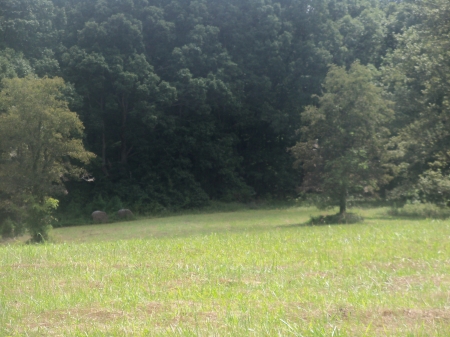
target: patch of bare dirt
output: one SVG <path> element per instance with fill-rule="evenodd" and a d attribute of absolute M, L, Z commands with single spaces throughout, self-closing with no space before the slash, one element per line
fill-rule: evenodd
<path fill-rule="evenodd" d="M 105 322 L 120 319 L 125 317 L 126 313 L 122 311 L 109 310 L 98 308 L 72 308 L 74 309 L 64 310 L 50 311 L 38 316 L 41 319 L 39 320 L 51 322 L 61 321 L 65 321 L 73 319 L 88 321 L 92 321 Z"/>
<path fill-rule="evenodd" d="M 327 308 L 318 308 L 315 303 L 292 302 L 278 304 L 284 307 L 285 315 L 288 320 L 293 322 L 300 321 L 307 323 L 326 320 L 339 328 L 343 328 L 350 336 L 363 336 L 365 331 L 378 336 L 390 336 L 396 333 L 413 333 L 419 329 L 426 331 L 431 335 L 442 326 L 450 326 L 450 310 L 443 308 L 398 308 L 394 309 L 384 308 L 375 308 L 372 310 L 362 310 L 350 305 L 335 306 Z"/>
<path fill-rule="evenodd" d="M 34 269 L 53 268 L 57 268 L 70 267 L 70 268 L 82 266 L 80 267 L 95 267 L 95 265 L 90 263 L 85 263 L 75 262 L 73 263 L 68 264 L 60 263 L 16 263 L 8 265 L 4 265 L 3 267 L 5 268 L 18 269 Z"/>
<path fill-rule="evenodd" d="M 387 280 L 386 285 L 388 289 L 396 292 L 407 291 L 414 288 L 418 288 L 422 287 L 426 285 L 431 286 L 438 288 L 446 287 L 450 288 L 450 275 L 406 275 L 404 276 L 395 276 L 391 277 Z"/>
<path fill-rule="evenodd" d="M 76 320 L 76 325 L 88 323 L 93 323 L 98 326 L 107 328 L 108 324 L 112 321 L 122 319 L 127 317 L 127 312 L 111 310 L 99 308 L 71 308 L 73 309 L 61 310 L 56 310 L 48 311 L 38 315 L 32 315 L 27 318 L 15 329 L 18 334 L 26 334 L 29 332 L 37 332 L 46 336 L 59 336 L 62 328 L 72 325 Z"/>
<path fill-rule="evenodd" d="M 406 270 L 413 270 L 420 271 L 433 270 L 442 266 L 446 262 L 432 262 L 425 260 L 419 260 L 407 257 L 399 257 L 387 262 L 368 262 L 364 263 L 365 267 L 371 270 L 393 271 Z"/>
<path fill-rule="evenodd" d="M 218 314 L 215 312 L 183 312 L 173 318 L 170 322 L 170 326 L 176 326 L 181 324 L 186 325 L 184 324 L 191 325 L 195 325 L 208 323 L 209 324 L 217 322 Z"/>
<path fill-rule="evenodd" d="M 386 332 L 412 332 L 419 328 L 427 330 L 431 333 L 436 330 L 439 326 L 444 325 L 448 326 L 450 322 L 450 311 L 448 310 L 435 308 L 421 309 L 416 308 L 412 309 L 404 308 L 406 309 L 381 309 L 376 311 L 368 312 L 361 315 L 362 323 L 369 327 L 370 324 L 370 331 L 377 333 L 378 331 L 382 335 L 386 335 Z"/>
<path fill-rule="evenodd" d="M 161 303 L 157 302 L 149 302 L 144 306 L 143 311 L 148 315 L 152 315 L 156 314 L 165 310 L 164 306 Z"/>

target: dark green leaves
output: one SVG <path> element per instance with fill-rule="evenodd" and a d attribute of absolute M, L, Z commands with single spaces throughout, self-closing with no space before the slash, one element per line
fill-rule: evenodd
<path fill-rule="evenodd" d="M 297 164 L 303 168 L 305 175 L 302 186 L 304 190 L 318 192 L 324 196 L 328 203 L 341 206 L 341 212 L 345 212 L 347 196 L 367 194 L 376 190 L 380 183 L 386 183 L 388 178 L 385 174 L 383 167 L 385 156 L 384 145 L 387 141 L 389 134 L 387 127 L 393 116 L 390 102 L 385 99 L 383 89 L 374 84 L 374 70 L 363 66 L 358 63 L 354 63 L 347 72 L 343 67 L 332 66 L 323 84 L 324 94 L 318 97 L 317 106 L 308 106 L 302 114 L 304 125 L 301 130 L 303 140 L 291 149 Z"/>

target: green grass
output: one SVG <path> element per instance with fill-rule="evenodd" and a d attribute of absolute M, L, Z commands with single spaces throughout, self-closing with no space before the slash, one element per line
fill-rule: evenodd
<path fill-rule="evenodd" d="M 258 210 L 211 214 L 196 214 L 102 225 L 62 228 L 53 231 L 57 243 L 42 245 L 7 244 L 0 246 L 0 336 L 363 336 L 450 336 L 450 221 L 396 219 L 385 215 L 386 209 L 358 210 L 366 219 L 364 224 L 323 226 L 304 226 L 310 217 L 320 214 L 316 209 L 290 208 L 279 210 Z"/>

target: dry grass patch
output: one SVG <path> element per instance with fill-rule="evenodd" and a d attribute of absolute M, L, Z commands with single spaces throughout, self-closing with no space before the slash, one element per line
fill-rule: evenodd
<path fill-rule="evenodd" d="M 374 311 L 370 311 L 358 317 L 371 333 L 377 336 L 389 336 L 395 332 L 398 333 L 412 333 L 422 331 L 429 331 L 430 336 L 432 331 L 448 329 L 450 322 L 450 311 L 448 310 L 435 308 L 424 309 L 414 308 L 409 309 L 405 308 L 403 309 L 379 309 Z"/>
<path fill-rule="evenodd" d="M 130 315 L 122 311 L 107 309 L 99 307 L 81 308 L 74 308 L 62 310 L 56 310 L 46 311 L 39 314 L 35 314 L 29 315 L 22 320 L 20 326 L 9 326 L 10 329 L 19 335 L 27 335 L 35 333 L 41 336 L 61 336 L 68 326 L 72 329 L 81 328 L 85 326 L 93 326 L 107 332 L 109 326 L 116 321 L 129 319 Z"/>
<path fill-rule="evenodd" d="M 450 275 L 425 275 L 421 274 L 419 275 L 397 276 L 390 277 L 387 283 L 390 289 L 397 291 L 407 290 L 413 287 L 420 287 L 428 285 L 436 287 L 450 287 Z"/>

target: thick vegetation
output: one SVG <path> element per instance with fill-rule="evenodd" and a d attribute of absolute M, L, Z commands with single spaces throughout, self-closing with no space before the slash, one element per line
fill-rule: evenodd
<path fill-rule="evenodd" d="M 50 225 L 50 213 L 58 204 L 57 200 L 50 197 L 60 190 L 64 191 L 63 180 L 73 176 L 79 176 L 84 170 L 72 162 L 87 164 L 94 155 L 85 150 L 82 142 L 83 126 L 76 113 L 69 110 L 66 101 L 59 98 L 65 82 L 59 78 L 50 79 L 48 78 L 40 79 L 29 77 L 21 79 L 17 78 L 3 80 L 0 95 L 0 105 L 3 111 L 0 115 L 0 150 L 1 170 L 0 191 L 1 195 L 0 204 L 3 214 L 8 220 L 2 227 L 2 236 L 20 234 L 21 223 L 26 223 L 34 241 L 47 240 L 47 229 Z"/>
<path fill-rule="evenodd" d="M 166 209 L 202 207 L 211 200 L 244 201 L 255 199 L 296 197 L 300 186 L 306 187 L 314 176 L 317 189 L 326 192 L 321 200 L 328 204 L 341 204 L 343 211 L 348 197 L 375 196 L 422 200 L 446 205 L 450 194 L 448 139 L 449 99 L 448 80 L 450 57 L 448 53 L 449 5 L 447 0 L 262 0 L 118 0 L 3 0 L 0 9 L 0 78 L 35 77 L 63 78 L 67 84 L 62 96 L 84 124 L 85 149 L 97 155 L 86 168 L 89 173 L 80 181 L 68 181 L 63 173 L 60 178 L 69 193 L 65 196 L 47 195 L 59 199 L 61 212 L 75 216 L 89 215 L 95 209 L 114 210 L 126 205 L 138 213 L 158 212 Z M 304 152 L 287 151 L 316 140 L 322 161 L 318 170 L 311 172 L 311 157 Z M 354 90 L 348 77 L 360 72 L 361 91 Z M 324 128 L 313 130 L 312 122 L 319 117 L 325 115 Z M 343 116 L 357 116 L 352 126 Z M 330 108 L 333 102 L 340 106 L 335 112 Z M 1 200 L 10 198 L 2 189 Z M 344 84 L 340 89 L 332 81 Z"/>

